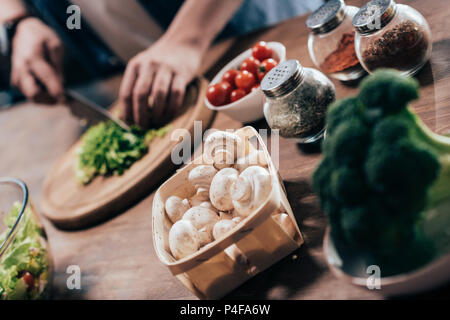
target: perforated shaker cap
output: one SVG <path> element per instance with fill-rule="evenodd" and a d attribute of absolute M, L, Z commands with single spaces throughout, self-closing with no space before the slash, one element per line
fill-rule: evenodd
<path fill-rule="evenodd" d="M 374 32 L 381 29 L 389 23 L 395 15 L 396 11 L 396 3 L 392 0 L 372 0 L 361 7 L 359 11 L 355 15 L 352 21 L 353 25 L 361 34 L 365 34 Z"/>
<path fill-rule="evenodd" d="M 283 95 L 291 91 L 296 88 L 303 78 L 303 68 L 298 60 L 293 59 L 282 62 L 268 72 L 261 82 L 261 89 L 267 97 L 278 97 Z"/>
<path fill-rule="evenodd" d="M 309 16 L 306 22 L 307 27 L 314 33 L 325 33 L 330 31 L 338 26 L 345 18 L 345 3 L 341 0 L 330 0 L 320 7 Z"/>

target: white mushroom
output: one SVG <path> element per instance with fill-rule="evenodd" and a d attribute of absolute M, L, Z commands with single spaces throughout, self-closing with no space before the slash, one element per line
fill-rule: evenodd
<path fill-rule="evenodd" d="M 212 229 L 208 227 L 204 227 L 198 230 L 198 231 L 200 242 L 200 246 L 202 247 L 210 243 L 214 240 L 212 234 Z"/>
<path fill-rule="evenodd" d="M 231 220 L 220 220 L 214 225 L 213 232 L 213 236 L 215 240 L 216 240 L 224 236 L 224 235 L 235 227 L 237 223 L 235 221 Z"/>
<path fill-rule="evenodd" d="M 242 219 L 240 217 L 236 217 L 230 220 L 222 220 L 216 223 L 213 230 L 213 234 L 215 241 L 223 237 L 231 230 L 237 226 Z M 224 250 L 227 255 L 238 265 L 245 267 L 245 268 L 249 266 L 249 262 L 248 259 L 242 251 L 234 244 L 232 244 Z"/>
<path fill-rule="evenodd" d="M 203 157 L 206 162 L 214 165 L 214 167 L 220 170 L 226 167 L 230 167 L 234 164 L 236 159 L 242 155 L 243 155 L 245 151 L 243 145 L 242 139 L 236 134 L 224 131 L 215 131 L 207 137 L 204 146 L 204 150 Z"/>
<path fill-rule="evenodd" d="M 199 234 L 200 242 L 200 246 L 203 246 L 213 241 L 212 234 L 212 230 L 216 222 L 219 221 L 219 217 L 216 212 L 210 209 L 201 206 L 197 206 L 189 209 L 183 216 L 182 220 L 186 220 L 191 222 L 194 227 L 198 230 Z"/>
<path fill-rule="evenodd" d="M 272 217 L 291 238 L 294 238 L 297 232 L 296 228 L 293 222 L 289 216 L 289 215 L 285 213 L 280 213 L 282 214 L 277 214 Z"/>
<path fill-rule="evenodd" d="M 199 237 L 198 232 L 191 222 L 186 220 L 178 220 L 172 227 L 169 233 L 169 245 L 173 256 L 177 259 L 181 259 L 187 256 L 196 252 L 200 247 L 200 241 Z"/>
<path fill-rule="evenodd" d="M 199 165 L 190 171 L 188 178 L 189 182 L 196 188 L 196 195 L 190 199 L 191 203 L 196 201 L 201 203 L 201 202 L 209 200 L 209 190 L 211 182 L 217 171 L 212 165 Z"/>
<path fill-rule="evenodd" d="M 221 211 L 219 212 L 219 216 L 220 220 L 233 220 L 237 223 L 239 223 L 242 219 L 236 212 L 235 210 L 230 210 L 232 211 Z"/>
<path fill-rule="evenodd" d="M 231 196 L 229 192 L 231 185 L 239 178 L 239 173 L 236 169 L 232 168 L 224 168 L 219 171 L 214 177 L 211 183 L 209 195 L 212 205 L 216 208 L 221 211 L 228 211 L 234 209 Z"/>
<path fill-rule="evenodd" d="M 242 217 L 236 216 L 237 217 L 233 217 L 232 220 L 237 224 L 238 224 L 242 221 Z"/>
<path fill-rule="evenodd" d="M 216 209 L 213 205 L 212 205 L 210 201 L 204 201 L 199 204 L 199 206 L 210 209 L 218 213 L 217 207 Z"/>
<path fill-rule="evenodd" d="M 187 199 L 181 199 L 180 197 L 176 196 L 171 196 L 166 200 L 165 205 L 165 209 L 168 216 L 170 220 L 174 223 L 181 219 L 183 215 L 190 207 L 189 203 Z"/>
<path fill-rule="evenodd" d="M 188 199 L 188 201 L 190 205 L 190 207 L 192 207 L 201 206 L 205 201 L 204 197 L 205 199 L 204 193 L 199 193 L 201 194 L 197 194 Z"/>
<path fill-rule="evenodd" d="M 238 179 L 232 184 L 230 192 L 232 197 L 234 207 L 237 215 L 242 217 L 246 217 L 249 215 L 264 202 L 270 193 L 272 187 L 270 173 L 265 169 L 258 166 L 250 166 L 241 173 Z"/>
<path fill-rule="evenodd" d="M 247 155 L 247 156 L 237 159 L 236 163 L 234 167 L 241 172 L 250 166 L 256 166 L 267 167 L 268 165 L 267 159 L 265 154 L 263 150 L 255 150 Z"/>

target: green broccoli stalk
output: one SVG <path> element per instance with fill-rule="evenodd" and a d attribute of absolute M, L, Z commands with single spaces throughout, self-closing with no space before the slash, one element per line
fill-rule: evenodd
<path fill-rule="evenodd" d="M 411 270 L 429 261 L 435 254 L 433 243 L 423 234 L 419 223 L 426 212 L 450 196 L 450 138 L 433 133 L 408 106 L 408 102 L 418 97 L 418 82 L 414 79 L 401 76 L 398 72 L 391 70 L 379 70 L 362 82 L 358 96 L 337 101 L 331 106 L 327 115 L 327 136 L 323 146 L 324 157 L 313 176 L 313 183 L 322 207 L 328 216 L 332 230 L 332 236 L 340 238 L 350 245 L 371 252 L 374 262 L 386 264 L 385 273 L 393 273 Z"/>

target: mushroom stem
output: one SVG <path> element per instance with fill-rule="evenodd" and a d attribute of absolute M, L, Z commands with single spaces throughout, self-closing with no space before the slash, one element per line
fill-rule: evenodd
<path fill-rule="evenodd" d="M 233 166 L 236 159 L 242 155 L 244 151 L 243 143 L 240 137 L 236 134 L 224 131 L 217 131 L 207 136 L 204 146 L 204 153 L 203 155 L 207 163 L 213 163 L 215 168 L 220 169 Z"/>
<path fill-rule="evenodd" d="M 249 199 L 252 193 L 252 187 L 249 181 L 241 177 L 239 177 L 237 181 L 231 186 L 231 195 L 233 200 L 238 201 L 245 201 Z"/>
<path fill-rule="evenodd" d="M 188 178 L 189 181 L 196 189 L 195 201 L 200 203 L 205 201 L 209 201 L 209 190 L 211 182 L 217 171 L 212 165 L 199 165 L 190 171 Z"/>

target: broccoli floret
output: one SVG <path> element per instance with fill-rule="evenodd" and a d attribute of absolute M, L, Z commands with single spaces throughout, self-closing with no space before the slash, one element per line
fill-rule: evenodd
<path fill-rule="evenodd" d="M 370 112 L 376 109 L 380 109 L 380 115 L 383 116 L 390 114 L 394 114 L 404 109 L 410 101 L 418 98 L 418 82 L 413 78 L 399 77 L 398 71 L 392 70 L 378 70 L 374 76 L 366 78 L 361 84 L 358 98 L 364 107 L 366 112 Z"/>
<path fill-rule="evenodd" d="M 392 271 L 407 271 L 407 263 L 399 263 L 393 256 L 410 257 L 421 254 L 416 260 L 425 263 L 433 256 L 434 248 L 431 241 L 425 237 L 419 227 L 419 223 L 428 210 L 436 206 L 445 199 L 450 197 L 450 138 L 432 132 L 408 106 L 408 102 L 418 97 L 418 85 L 416 79 L 404 77 L 394 70 L 379 70 L 362 82 L 358 96 L 336 101 L 329 109 L 327 116 L 327 136 L 323 145 L 323 159 L 313 175 L 313 186 L 318 194 L 322 208 L 327 213 L 334 235 L 338 236 L 350 245 L 366 249 L 373 254 L 375 260 L 392 263 L 385 269 Z M 417 264 L 409 263 L 409 268 L 416 268 Z M 393 266 L 394 262 L 401 266 L 396 270 Z"/>
<path fill-rule="evenodd" d="M 361 171 L 347 167 L 343 167 L 338 170 L 333 171 L 331 177 L 331 181 L 329 181 L 331 193 L 336 197 L 336 200 L 344 205 L 350 204 L 353 205 L 358 204 L 365 201 L 367 194 L 366 183 L 364 175 Z"/>
<path fill-rule="evenodd" d="M 324 158 L 314 173 L 313 180 L 313 187 L 317 192 L 319 196 L 320 203 L 323 208 L 329 205 L 332 208 L 336 206 L 336 201 L 333 197 L 333 194 L 330 187 L 330 182 L 331 176 L 333 172 L 333 166 L 331 162 L 328 158 Z M 329 212 L 329 210 L 326 211 Z"/>
<path fill-rule="evenodd" d="M 345 165 L 352 166 L 359 163 L 364 159 L 367 149 L 368 143 L 370 139 L 370 132 L 362 120 L 354 118 L 343 122 L 338 126 L 333 134 L 328 136 L 324 146 L 325 152 L 329 152 L 331 155 L 331 159 L 338 165 Z"/>
<path fill-rule="evenodd" d="M 393 251 L 400 251 L 404 243 L 408 243 L 414 239 L 414 228 L 412 224 L 405 224 L 402 219 L 395 217 L 389 217 L 382 211 L 378 211 L 378 205 L 372 202 L 371 204 L 363 206 L 351 207 L 343 207 L 340 214 L 341 228 L 345 240 L 352 244 L 356 247 L 364 249 L 371 248 L 379 256 L 385 256 L 385 253 L 389 253 Z M 385 222 L 389 220 L 389 225 Z"/>
<path fill-rule="evenodd" d="M 352 97 L 350 98 L 346 98 L 337 101 L 329 107 L 327 114 L 327 120 L 326 118 L 327 126 L 327 134 L 333 134 L 334 130 L 338 127 L 340 123 L 344 120 L 356 118 L 357 119 L 362 119 L 362 115 L 359 111 L 358 102 L 357 98 Z"/>

